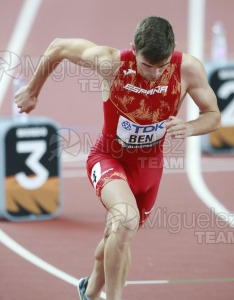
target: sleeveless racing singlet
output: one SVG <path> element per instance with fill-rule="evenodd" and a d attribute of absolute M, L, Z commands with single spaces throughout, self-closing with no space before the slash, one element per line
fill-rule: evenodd
<path fill-rule="evenodd" d="M 152 147 L 160 142 L 163 138 L 166 131 L 163 124 L 165 123 L 169 116 L 176 116 L 181 93 L 181 72 L 182 52 L 174 51 L 170 62 L 160 77 L 155 81 L 147 81 L 137 70 L 136 57 L 131 50 L 121 50 L 121 66 L 111 86 L 110 96 L 108 100 L 104 102 L 104 126 L 102 132 L 105 139 L 117 140 L 120 145 L 125 148 L 139 148 Z"/>
<path fill-rule="evenodd" d="M 137 71 L 137 66 L 135 57 L 131 50 L 123 50 L 121 53 L 121 65 L 111 86 L 109 99 L 103 103 L 104 107 L 104 124 L 102 133 L 91 150 L 87 160 L 87 170 L 90 181 L 96 190 L 96 194 L 101 198 L 101 191 L 106 184 L 114 180 L 123 180 L 127 181 L 133 193 L 136 200 L 140 215 L 140 223 L 143 223 L 148 217 L 155 203 L 163 170 L 163 151 L 162 147 L 166 131 L 164 124 L 169 116 L 176 115 L 177 113 L 181 90 L 181 79 L 180 72 L 182 57 L 182 53 L 178 52 L 174 52 L 170 61 L 163 73 L 156 81 L 148 81 L 141 76 Z"/>

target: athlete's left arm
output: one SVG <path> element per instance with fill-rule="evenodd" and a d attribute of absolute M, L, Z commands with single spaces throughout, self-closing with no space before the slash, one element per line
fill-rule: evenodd
<path fill-rule="evenodd" d="M 207 78 L 206 72 L 201 62 L 196 58 L 188 54 L 184 54 L 183 63 L 182 62 L 181 73 L 182 83 L 185 87 L 187 92 L 191 97 L 200 110 L 200 114 L 197 119 L 186 122 L 176 117 L 170 117 L 168 121 L 166 126 L 167 130 L 167 134 L 176 138 L 183 138 L 191 136 L 206 134 L 213 131 L 217 130 L 220 125 L 220 121 L 221 115 L 217 104 L 217 100 L 215 94 L 209 84 Z"/>

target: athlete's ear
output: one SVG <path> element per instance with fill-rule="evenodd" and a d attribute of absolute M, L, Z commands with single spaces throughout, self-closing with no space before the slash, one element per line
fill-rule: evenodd
<path fill-rule="evenodd" d="M 136 51 L 135 46 L 132 42 L 130 44 L 133 54 L 136 55 Z"/>

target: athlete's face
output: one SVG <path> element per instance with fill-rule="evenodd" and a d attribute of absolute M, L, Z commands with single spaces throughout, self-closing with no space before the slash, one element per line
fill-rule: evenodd
<path fill-rule="evenodd" d="M 151 64 L 140 54 L 136 54 L 137 68 L 138 71 L 143 77 L 149 81 L 154 81 L 159 78 L 167 67 L 170 62 L 171 56 L 165 60 L 159 63 L 155 64 Z"/>

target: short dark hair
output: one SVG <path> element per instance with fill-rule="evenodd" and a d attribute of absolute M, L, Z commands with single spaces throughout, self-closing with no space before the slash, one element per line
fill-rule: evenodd
<path fill-rule="evenodd" d="M 166 59 L 171 55 L 174 50 L 175 45 L 175 41 L 173 29 L 170 23 L 166 19 L 159 17 L 155 16 L 151 16 L 144 19 L 138 24 L 135 33 L 134 39 L 135 49 L 137 54 L 141 54 L 149 63 L 154 64 L 158 63 Z"/>

